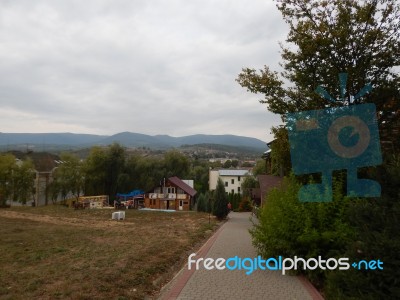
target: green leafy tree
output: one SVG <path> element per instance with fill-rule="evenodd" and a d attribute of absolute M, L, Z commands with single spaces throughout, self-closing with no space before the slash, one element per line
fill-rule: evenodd
<path fill-rule="evenodd" d="M 8 154 L 0 154 L 0 206 L 5 206 L 7 202 L 7 201 L 12 194 L 13 186 L 13 171 L 16 167 L 14 155 Z"/>
<path fill-rule="evenodd" d="M 138 154 L 135 154 L 130 156 L 126 159 L 125 166 L 125 171 L 124 171 L 128 176 L 130 181 L 128 185 L 128 190 L 139 189 L 143 189 L 147 190 L 145 185 L 143 184 L 143 180 L 139 169 L 139 165 L 141 165 L 142 161 L 147 159 Z"/>
<path fill-rule="evenodd" d="M 250 197 L 251 197 L 251 190 L 255 188 L 259 188 L 259 183 L 255 177 L 253 176 L 247 176 L 243 181 L 241 187 L 242 192 L 243 190 L 243 196 Z"/>
<path fill-rule="evenodd" d="M 271 147 L 271 174 L 279 176 L 289 175 L 291 168 L 290 147 L 288 137 L 288 133 L 286 128 L 282 126 L 278 127 L 275 127 L 271 129 L 275 139 L 271 144 L 270 149 Z"/>
<path fill-rule="evenodd" d="M 12 194 L 13 190 L 13 171 L 16 167 L 15 161 L 15 157 L 13 155 L 9 154 L 0 154 L 0 207 L 5 206 L 6 206 L 7 201 Z"/>
<path fill-rule="evenodd" d="M 176 176 L 183 179 L 187 177 L 189 173 L 190 164 L 188 158 L 183 154 L 176 150 L 172 150 L 167 152 L 164 156 L 164 163 L 166 172 L 165 176 L 167 177 Z"/>
<path fill-rule="evenodd" d="M 244 69 L 237 79 L 240 84 L 255 93 L 262 93 L 266 98 L 260 102 L 266 103 L 272 112 L 282 114 L 295 111 L 326 107 L 327 102 L 314 92 L 318 85 L 324 85 L 334 98 L 339 99 L 338 82 L 337 77 L 339 72 L 348 72 L 348 95 L 355 95 L 368 83 L 372 83 L 374 90 L 364 100 L 360 99 L 355 101 L 375 102 L 380 108 L 394 97 L 398 97 L 398 74 L 391 68 L 400 65 L 400 25 L 398 21 L 400 17 L 398 2 L 386 0 L 379 1 L 375 0 L 356 1 L 348 0 L 319 1 L 315 0 L 279 0 L 276 5 L 289 25 L 290 31 L 286 42 L 297 47 L 282 46 L 282 53 L 284 72 L 280 74 L 272 71 L 267 67 L 259 73 L 253 69 Z M 290 87 L 284 87 L 283 79 L 295 84 Z"/>
<path fill-rule="evenodd" d="M 239 164 L 239 161 L 237 160 L 233 160 L 231 161 L 231 165 L 233 168 L 237 168 Z"/>
<path fill-rule="evenodd" d="M 106 154 L 106 161 L 105 165 L 106 169 L 105 168 L 106 173 L 105 180 L 105 193 L 109 196 L 111 200 L 113 200 L 118 191 L 118 180 L 123 172 L 124 170 L 126 154 L 125 150 L 120 144 L 114 143 L 107 149 Z"/>
<path fill-rule="evenodd" d="M 287 46 L 282 45 L 282 64 L 284 71 L 280 74 L 266 66 L 259 71 L 245 67 L 236 80 L 251 92 L 265 95 L 260 102 L 267 104 L 269 111 L 283 115 L 294 111 L 324 108 L 328 105 L 336 105 L 325 100 L 313 91 L 321 84 L 336 100 L 341 98 L 338 86 L 338 74 L 344 72 L 348 73 L 346 101 L 351 102 L 351 97 L 357 94 L 366 84 L 371 83 L 374 90 L 364 97 L 357 99 L 352 103 L 375 103 L 380 114 L 379 119 L 382 132 L 390 132 L 391 127 L 398 124 L 398 114 L 400 107 L 400 82 L 398 70 L 393 67 L 400 65 L 400 7 L 396 1 L 386 0 L 367 0 L 363 1 L 343 0 L 324 1 L 314 0 L 277 0 L 277 6 L 290 29 L 287 39 Z M 397 111 L 397 118 L 392 114 Z M 284 83 L 291 82 L 290 86 Z M 398 138 L 392 140 L 398 142 Z"/>
<path fill-rule="evenodd" d="M 85 175 L 82 163 L 79 157 L 70 153 L 64 153 L 59 157 L 63 163 L 59 166 L 55 172 L 55 178 L 53 186 L 53 196 L 56 189 L 61 193 L 64 199 L 70 193 L 77 199 L 83 193 Z"/>
<path fill-rule="evenodd" d="M 267 170 L 266 169 L 266 164 L 265 160 L 261 159 L 260 159 L 258 160 L 257 160 L 255 165 L 252 170 L 252 174 L 255 176 L 263 174 L 266 174 Z"/>
<path fill-rule="evenodd" d="M 13 181 L 14 187 L 14 201 L 18 201 L 22 203 L 22 204 L 26 204 L 28 200 L 32 199 L 34 190 L 34 179 L 35 177 L 34 166 L 31 160 L 24 160 L 20 166 L 15 166 L 13 175 L 14 183 Z"/>
<path fill-rule="evenodd" d="M 100 147 L 92 147 L 89 154 L 88 158 L 84 161 L 85 179 L 85 195 L 102 195 L 106 194 L 106 189 L 105 185 L 107 173 L 106 160 L 107 155 L 105 149 Z"/>
<path fill-rule="evenodd" d="M 217 184 L 216 188 L 214 192 L 213 215 L 215 215 L 219 220 L 225 219 L 228 213 L 228 209 L 227 207 L 228 203 L 228 199 L 227 195 L 225 191 L 225 187 L 223 182 L 220 177 L 217 182 Z"/>
<path fill-rule="evenodd" d="M 124 148 L 115 142 L 114 144 L 106 148 L 97 147 L 93 147 L 88 157 L 85 162 L 84 168 L 85 172 L 85 195 L 99 195 L 104 194 L 109 196 L 112 201 L 119 189 L 118 183 L 122 185 L 122 188 L 126 187 L 127 179 L 124 175 L 126 170 L 126 153 Z"/>
<path fill-rule="evenodd" d="M 165 177 L 164 163 L 161 159 L 154 157 L 146 157 L 144 158 L 140 157 L 136 157 L 134 160 L 130 159 L 130 163 L 134 169 L 135 176 L 131 179 L 136 183 L 137 187 L 143 189 L 144 191 L 148 191 L 158 185 L 161 185 Z"/>
<path fill-rule="evenodd" d="M 194 181 L 195 188 L 198 192 L 203 193 L 207 191 L 208 191 L 209 185 L 208 187 L 209 171 L 209 167 L 207 163 L 203 162 L 204 163 L 196 162 L 196 165 L 191 169 L 190 173 L 189 178 L 192 178 Z"/>
<path fill-rule="evenodd" d="M 264 95 L 261 103 L 266 104 L 270 111 L 282 115 L 284 121 L 287 113 L 298 111 L 318 109 L 346 104 L 374 103 L 377 107 L 381 138 L 392 142 L 394 153 L 398 152 L 400 142 L 398 131 L 391 129 L 399 127 L 400 91 L 399 66 L 400 62 L 400 6 L 397 1 L 383 0 L 354 1 L 350 0 L 276 0 L 277 6 L 290 29 L 286 42 L 281 48 L 283 72 L 279 73 L 266 66 L 260 70 L 244 68 L 236 80 L 250 92 Z M 370 272 L 311 272 L 306 275 L 314 280 L 319 277 L 329 299 L 399 299 L 397 267 L 398 263 L 399 241 L 397 220 L 399 216 L 398 199 L 398 185 L 396 192 L 392 193 L 394 185 L 386 184 L 397 180 L 386 171 L 381 173 L 382 198 L 348 202 L 340 192 L 344 187 L 335 188 L 334 199 L 331 203 L 300 203 L 297 198 L 298 184 L 292 177 L 284 190 L 276 190 L 269 193 L 267 205 L 262 209 L 259 223 L 252 232 L 258 251 L 267 257 L 275 255 L 313 257 L 317 254 L 326 257 L 343 256 L 347 249 L 348 257 L 369 259 L 384 256 L 386 261 L 394 261 L 396 266 L 390 265 L 384 273 Z M 277 147 L 272 149 L 271 155 L 278 165 L 290 161 L 286 128 L 275 128 L 274 133 Z M 340 95 L 338 73 L 348 73 L 346 95 Z M 342 100 L 329 102 L 314 92 L 320 84 L 335 99 Z M 362 97 L 352 98 L 368 84 L 372 84 L 372 91 Z M 366 172 L 372 174 L 380 173 L 371 167 Z M 285 174 L 291 167 L 283 165 Z M 335 180 L 341 177 L 334 176 Z"/>
<path fill-rule="evenodd" d="M 232 167 L 232 161 L 230 160 L 226 160 L 224 164 L 223 163 L 223 168 L 224 168 L 228 169 Z"/>
<path fill-rule="evenodd" d="M 64 205 L 65 203 L 65 201 L 68 194 L 68 192 L 65 188 L 64 190 L 62 184 L 60 181 L 57 181 L 57 171 L 55 171 L 53 175 L 54 175 L 53 181 L 48 184 L 47 189 L 47 193 L 49 194 L 53 204 L 56 204 L 57 201 L 60 195 L 61 195 L 63 202 Z"/>
<path fill-rule="evenodd" d="M 208 210 L 209 204 L 209 196 L 208 192 L 204 193 L 201 193 L 198 198 L 197 203 L 197 211 L 200 212 L 209 212 L 209 208 Z"/>

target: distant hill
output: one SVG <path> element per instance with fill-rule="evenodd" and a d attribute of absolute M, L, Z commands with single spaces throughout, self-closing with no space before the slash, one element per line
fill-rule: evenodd
<path fill-rule="evenodd" d="M 179 137 L 173 137 L 166 135 L 158 135 L 152 136 L 143 134 L 128 132 L 122 132 L 117 134 L 109 136 L 85 134 L 63 133 L 0 133 L 0 145 L 3 150 L 6 147 L 12 148 L 13 146 L 28 147 L 42 147 L 46 145 L 57 148 L 68 147 L 78 148 L 81 147 L 89 147 L 95 145 L 108 145 L 116 142 L 127 147 L 146 147 L 154 149 L 161 149 L 176 148 L 185 145 L 208 144 L 215 144 L 249 148 L 259 151 L 265 151 L 266 147 L 265 142 L 255 138 L 232 135 L 207 135 L 201 134 Z"/>

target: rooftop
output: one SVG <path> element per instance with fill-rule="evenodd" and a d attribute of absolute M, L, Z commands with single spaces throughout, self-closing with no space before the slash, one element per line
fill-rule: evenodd
<path fill-rule="evenodd" d="M 188 194 L 193 197 L 194 196 L 197 194 L 197 191 L 184 182 L 179 178 L 175 176 L 173 177 L 168 178 L 169 181 L 175 185 L 180 188 Z"/>
<path fill-rule="evenodd" d="M 227 169 L 223 170 L 219 170 L 219 175 L 222 176 L 245 176 L 250 174 L 249 170 L 241 169 Z"/>

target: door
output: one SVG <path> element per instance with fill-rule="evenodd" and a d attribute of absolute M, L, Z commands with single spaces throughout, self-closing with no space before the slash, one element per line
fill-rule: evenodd
<path fill-rule="evenodd" d="M 183 200 L 179 200 L 179 210 L 183 210 Z"/>

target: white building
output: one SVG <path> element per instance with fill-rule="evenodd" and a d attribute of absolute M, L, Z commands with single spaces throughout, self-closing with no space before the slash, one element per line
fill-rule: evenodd
<path fill-rule="evenodd" d="M 211 169 L 209 171 L 209 190 L 211 191 L 216 189 L 217 183 L 220 177 L 223 182 L 225 187 L 225 191 L 228 193 L 242 194 L 241 186 L 243 181 L 247 176 L 251 175 L 250 171 L 246 169 L 221 169 L 217 170 Z"/>

